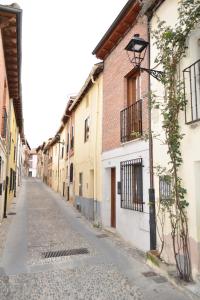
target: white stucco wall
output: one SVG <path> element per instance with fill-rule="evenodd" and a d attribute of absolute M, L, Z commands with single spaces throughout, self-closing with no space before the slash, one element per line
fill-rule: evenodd
<path fill-rule="evenodd" d="M 200 217 L 199 219 L 200 211 L 200 186 L 199 182 L 200 176 L 200 121 L 194 123 L 190 125 L 185 123 L 185 112 L 181 112 L 179 118 L 179 123 L 181 127 L 181 133 L 185 134 L 181 144 L 181 151 L 183 160 L 183 164 L 180 170 L 180 176 L 183 180 L 183 185 L 187 190 L 187 201 L 189 202 L 188 213 L 189 229 L 191 253 L 194 274 L 199 267 L 200 271 L 199 245 L 200 239 Z M 195 62 L 200 59 L 200 27 L 199 27 L 192 31 L 186 44 L 187 48 L 186 55 L 182 60 L 180 66 L 180 74 L 183 80 L 183 70 Z M 172 0 L 166 0 L 157 10 L 151 21 L 151 28 L 155 30 L 158 18 L 166 21 L 168 25 L 174 25 L 177 21 L 177 14 L 178 16 L 177 5 L 178 1 Z M 167 155 L 167 150 L 166 146 L 162 145 L 160 141 L 154 139 L 154 165 L 160 165 L 167 168 L 169 159 Z M 162 131 L 162 117 L 159 111 L 154 109 L 152 112 L 152 130 L 156 133 L 161 133 L 160 139 L 165 135 Z M 151 89 L 159 96 L 163 97 L 164 93 L 163 86 L 151 76 Z M 157 55 L 157 50 L 155 44 L 153 44 L 153 40 L 151 40 L 151 69 L 155 66 L 154 60 Z M 155 182 L 156 198 L 159 202 L 159 182 L 158 177 L 155 176 Z M 199 90 L 197 100 L 200 108 L 200 91 Z M 168 226 L 166 233 L 170 233 L 170 229 Z M 186 87 L 186 95 L 188 92 L 188 87 Z M 157 68 L 162 70 L 162 65 Z M 199 119 L 200 117 L 200 109 L 199 110 Z"/>
<path fill-rule="evenodd" d="M 103 226 L 110 227 L 111 221 L 111 168 L 114 167 L 116 168 L 116 230 L 123 238 L 131 243 L 138 248 L 144 251 L 149 250 L 149 242 L 150 238 L 149 231 L 149 207 L 148 203 L 149 201 L 148 197 L 149 181 L 149 161 L 148 142 L 140 140 L 128 143 L 119 148 L 109 151 L 102 153 L 103 173 L 103 193 L 102 214 L 102 218 Z M 117 194 L 117 184 L 120 180 L 120 162 L 132 159 L 136 159 L 138 158 L 142 158 L 143 166 L 143 201 L 145 202 L 144 207 L 144 212 L 140 212 L 128 209 L 121 208 L 121 195 Z"/>

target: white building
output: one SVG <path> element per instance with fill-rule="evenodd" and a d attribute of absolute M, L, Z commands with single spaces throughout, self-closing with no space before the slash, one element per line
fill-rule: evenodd
<path fill-rule="evenodd" d="M 102 152 L 103 191 L 101 212 L 103 226 L 110 227 L 115 230 L 126 240 L 130 242 L 136 247 L 147 252 L 150 248 L 149 204 L 149 198 L 148 191 L 150 186 L 149 161 L 149 145 L 148 141 L 144 141 L 142 137 L 148 130 L 148 108 L 146 95 L 148 94 L 148 74 L 138 72 L 128 58 L 125 48 L 132 38 L 135 33 L 143 35 L 146 40 L 148 36 L 147 20 L 146 16 L 139 17 L 140 5 L 137 1 L 130 1 L 122 10 L 116 19 L 107 31 L 92 53 L 104 61 L 103 80 L 103 136 L 102 143 L 103 147 Z M 147 66 L 146 58 L 143 66 Z M 123 25 L 127 23 L 127 27 Z"/>
<path fill-rule="evenodd" d="M 28 176 L 31 177 L 36 177 L 37 175 L 37 154 L 36 149 L 32 149 L 34 150 L 31 150 L 30 154 L 29 163 L 29 172 Z"/>
<path fill-rule="evenodd" d="M 179 114 L 179 124 L 181 128 L 181 132 L 184 136 L 181 142 L 181 150 L 183 161 L 179 174 L 183 181 L 183 185 L 187 191 L 186 197 L 189 204 L 187 210 L 189 230 L 190 247 L 193 275 L 197 274 L 200 270 L 200 185 L 200 28 L 198 27 L 192 31 L 186 43 L 187 49 L 184 57 L 181 62 L 179 72 L 181 80 L 183 80 L 185 85 L 185 95 L 187 102 L 186 109 Z M 157 27 L 157 20 L 166 21 L 167 25 L 174 26 L 178 20 L 178 0 L 165 0 L 154 12 L 151 22 L 151 27 L 154 31 Z M 167 154 L 167 148 L 158 139 L 154 139 L 154 166 L 168 167 L 169 158 Z M 165 136 L 162 127 L 162 116 L 159 109 L 152 110 L 152 129 L 156 135 L 158 132 L 160 140 Z M 171 242 L 169 223 L 165 229 L 165 246 L 163 255 L 168 262 L 173 262 L 173 254 Z M 151 88 L 159 97 L 164 99 L 164 92 L 162 84 L 152 77 L 151 80 Z M 158 53 L 155 45 L 151 39 L 151 68 L 155 67 L 154 61 Z M 157 175 L 155 179 L 156 201 L 160 201 L 159 183 L 160 179 Z M 158 66 L 160 71 L 163 66 Z"/>

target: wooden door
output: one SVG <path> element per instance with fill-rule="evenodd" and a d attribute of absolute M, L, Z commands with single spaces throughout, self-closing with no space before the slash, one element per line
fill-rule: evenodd
<path fill-rule="evenodd" d="M 116 170 L 115 168 L 111 168 L 111 227 L 117 228 L 116 227 Z"/>
<path fill-rule="evenodd" d="M 128 78 L 127 83 L 127 105 L 128 107 L 133 104 L 138 100 L 137 97 L 137 77 L 133 76 L 135 77 L 132 77 Z"/>

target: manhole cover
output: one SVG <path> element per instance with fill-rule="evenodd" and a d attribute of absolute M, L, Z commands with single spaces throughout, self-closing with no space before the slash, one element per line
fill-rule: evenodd
<path fill-rule="evenodd" d="M 88 254 L 89 252 L 87 248 L 80 248 L 76 249 L 71 249 L 65 250 L 53 251 L 43 252 L 42 254 L 43 258 L 49 258 L 56 257 L 69 256 L 83 254 Z"/>
<path fill-rule="evenodd" d="M 12 212 L 8 213 L 8 215 L 16 215 L 16 213 L 15 212 Z"/>
<path fill-rule="evenodd" d="M 142 274 L 146 277 L 150 277 L 157 276 L 157 274 L 155 272 L 151 271 L 147 272 L 143 272 Z"/>
<path fill-rule="evenodd" d="M 100 234 L 95 236 L 98 238 L 105 238 L 109 236 L 106 234 Z"/>
<path fill-rule="evenodd" d="M 157 283 L 163 283 L 167 282 L 167 279 L 165 277 L 161 276 L 156 276 L 155 278 L 151 278 Z"/>

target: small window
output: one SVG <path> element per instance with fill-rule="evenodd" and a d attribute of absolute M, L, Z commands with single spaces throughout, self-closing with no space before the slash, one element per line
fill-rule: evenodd
<path fill-rule="evenodd" d="M 79 173 L 79 196 L 83 196 L 83 173 Z"/>
<path fill-rule="evenodd" d="M 121 208 L 130 209 L 138 211 L 143 212 L 143 188 L 142 167 L 142 160 L 141 158 L 139 159 L 130 160 L 122 162 L 121 163 Z"/>
<path fill-rule="evenodd" d="M 86 119 L 85 119 L 84 134 L 84 142 L 88 142 L 87 141 L 89 138 L 89 117 Z"/>
<path fill-rule="evenodd" d="M 172 195 L 171 194 L 171 177 L 168 175 L 164 175 L 159 177 L 159 187 L 160 201 L 167 201 L 171 200 Z"/>

